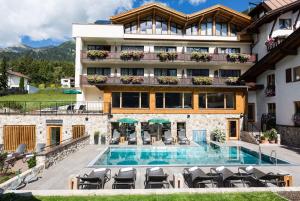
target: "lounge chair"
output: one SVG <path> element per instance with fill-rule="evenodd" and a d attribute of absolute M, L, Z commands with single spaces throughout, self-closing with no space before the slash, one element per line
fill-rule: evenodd
<path fill-rule="evenodd" d="M 27 148 L 26 144 L 20 144 L 17 148 L 15 152 L 7 155 L 7 159 L 5 161 L 4 169 L 7 171 L 10 167 L 14 167 L 14 166 L 16 162 L 17 161 L 21 159 L 24 159 L 26 155 L 26 146 Z"/>
<path fill-rule="evenodd" d="M 113 136 L 110 142 L 110 144 L 119 144 L 120 140 L 120 133 L 115 129 L 114 128 L 113 135 Z"/>
<path fill-rule="evenodd" d="M 244 186 L 242 187 L 247 187 L 249 184 L 248 179 L 250 178 L 249 174 L 245 174 L 238 172 L 239 173 L 235 173 L 228 169 L 223 166 L 215 168 L 211 168 L 210 173 L 210 175 L 215 176 L 219 176 L 219 182 L 218 186 L 221 187 L 233 187 L 237 185 L 237 184 L 241 184 Z"/>
<path fill-rule="evenodd" d="M 74 113 L 74 109 L 75 105 L 68 105 L 67 108 L 67 113 L 69 114 L 70 113 Z"/>
<path fill-rule="evenodd" d="M 190 188 L 196 188 L 207 187 L 205 186 L 210 185 L 213 187 L 217 186 L 218 181 L 217 183 L 219 177 L 216 174 L 216 176 L 208 174 L 207 174 L 202 170 L 198 167 L 194 167 L 190 168 L 185 168 L 183 171 L 183 175 L 187 185 Z"/>
<path fill-rule="evenodd" d="M 121 168 L 118 173 L 113 177 L 114 179 L 114 183 L 112 184 L 112 188 L 115 189 L 133 189 L 135 188 L 136 174 L 136 169 L 129 167 L 131 168 Z"/>
<path fill-rule="evenodd" d="M 143 144 L 151 144 L 151 137 L 148 131 L 144 131 L 143 140 Z"/>
<path fill-rule="evenodd" d="M 169 183 L 167 179 L 168 179 L 168 174 L 165 174 L 162 168 L 156 167 L 152 168 L 147 168 L 146 170 L 145 181 L 144 186 L 145 184 L 145 188 L 169 188 Z"/>
<path fill-rule="evenodd" d="M 80 105 L 78 109 L 78 113 L 86 113 L 86 105 Z"/>
<path fill-rule="evenodd" d="M 178 133 L 178 143 L 181 144 L 190 144 L 190 142 L 188 138 L 187 138 L 185 134 L 185 130 L 179 130 Z"/>
<path fill-rule="evenodd" d="M 266 173 L 258 169 L 251 166 L 247 166 L 249 167 L 239 167 L 238 170 L 239 172 L 243 172 L 242 171 L 249 175 L 255 180 L 259 183 L 263 184 L 265 186 L 270 186 L 267 184 L 272 184 L 277 186 L 280 187 L 284 187 L 286 184 L 284 180 L 284 176 L 290 175 L 288 174 L 275 173 L 271 172 Z"/>
<path fill-rule="evenodd" d="M 170 130 L 168 130 L 164 132 L 164 142 L 166 145 L 169 144 L 173 144 L 174 140 L 173 138 Z"/>
<path fill-rule="evenodd" d="M 136 144 L 137 142 L 137 137 L 136 132 L 132 133 L 131 133 L 128 138 L 128 144 Z"/>
<path fill-rule="evenodd" d="M 103 189 L 105 185 L 111 178 L 111 170 L 106 168 L 100 168 L 92 171 L 88 174 L 84 174 L 83 177 L 77 177 L 79 180 L 78 185 L 78 189 Z"/>
<path fill-rule="evenodd" d="M 46 144 L 44 143 L 38 143 L 36 147 L 35 153 L 28 154 L 27 153 L 25 157 L 26 161 L 33 157 L 35 154 L 43 152 L 46 146 Z"/>

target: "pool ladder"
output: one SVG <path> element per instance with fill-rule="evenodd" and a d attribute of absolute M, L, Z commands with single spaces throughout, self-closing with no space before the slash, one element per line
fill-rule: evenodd
<path fill-rule="evenodd" d="M 276 150 L 272 150 L 270 156 L 270 161 L 277 166 L 278 163 L 277 154 Z"/>

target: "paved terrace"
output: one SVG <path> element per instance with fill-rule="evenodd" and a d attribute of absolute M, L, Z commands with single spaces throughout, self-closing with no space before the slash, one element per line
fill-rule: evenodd
<path fill-rule="evenodd" d="M 23 190 L 61 190 L 68 189 L 68 180 L 70 175 L 82 175 L 91 171 L 91 168 L 87 168 L 88 164 L 100 154 L 107 147 L 98 145 L 89 145 L 83 149 L 82 149 L 77 152 L 72 154 L 67 158 L 55 165 L 44 171 L 41 178 L 37 181 L 30 184 L 26 186 Z M 274 145 L 262 145 L 262 153 L 269 155 L 272 150 L 276 150 L 278 158 L 284 160 L 291 162 L 298 165 L 270 166 L 263 166 L 259 168 L 266 171 L 288 173 L 293 176 L 293 186 L 300 186 L 300 153 L 300 149 L 289 149 L 284 146 Z M 146 167 L 136 167 L 137 171 L 136 189 L 144 189 L 145 171 Z M 182 173 L 184 167 L 164 167 L 165 172 L 169 175 L 169 180 L 172 181 L 174 173 Z M 226 144 L 233 145 L 240 145 L 249 148 L 253 150 L 258 151 L 258 147 L 259 146 L 243 142 L 230 142 Z M 105 189 L 112 189 L 113 178 L 105 185 Z M 112 171 L 112 176 L 118 172 L 119 168 L 110 168 Z M 234 171 L 237 171 L 237 167 L 228 167 Z M 209 172 L 209 167 L 204 167 L 203 170 Z M 186 188 L 188 186 L 183 186 Z M 169 187 L 172 188 L 172 185 Z"/>

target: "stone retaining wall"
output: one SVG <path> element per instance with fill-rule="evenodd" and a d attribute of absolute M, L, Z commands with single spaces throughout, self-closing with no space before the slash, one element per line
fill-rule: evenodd
<path fill-rule="evenodd" d="M 281 144 L 289 146 L 298 147 L 300 147 L 300 127 L 289 126 L 277 125 L 277 129 L 279 134 L 281 135 Z"/>
<path fill-rule="evenodd" d="M 253 144 L 258 144 L 256 140 L 255 139 L 252 134 L 246 131 L 241 131 L 240 138 L 242 141 L 247 142 Z"/>
<path fill-rule="evenodd" d="M 64 159 L 69 155 L 84 147 L 89 144 L 89 142 L 90 136 L 83 136 L 83 137 L 76 139 L 69 141 L 71 142 L 64 143 L 53 148 L 51 150 L 45 151 L 41 153 L 36 156 L 37 160 L 37 164 L 44 164 L 45 168 L 48 168 L 54 165 L 60 161 Z"/>

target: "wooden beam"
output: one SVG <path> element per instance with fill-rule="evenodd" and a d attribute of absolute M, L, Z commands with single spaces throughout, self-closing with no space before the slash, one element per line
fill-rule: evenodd
<path fill-rule="evenodd" d="M 269 38 L 271 38 L 275 25 L 277 21 L 278 17 L 277 16 L 273 23 L 271 30 L 269 34 Z"/>
<path fill-rule="evenodd" d="M 294 31 L 296 28 L 296 26 L 300 15 L 300 11 L 299 9 L 298 14 L 297 16 L 294 24 L 293 27 Z"/>
<path fill-rule="evenodd" d="M 280 48 L 281 51 L 286 55 L 297 55 L 298 53 L 297 49 L 292 49 Z"/>
<path fill-rule="evenodd" d="M 200 19 L 199 17 L 198 28 L 198 35 L 201 35 L 201 24 L 203 20 L 205 15 L 203 15 Z"/>

